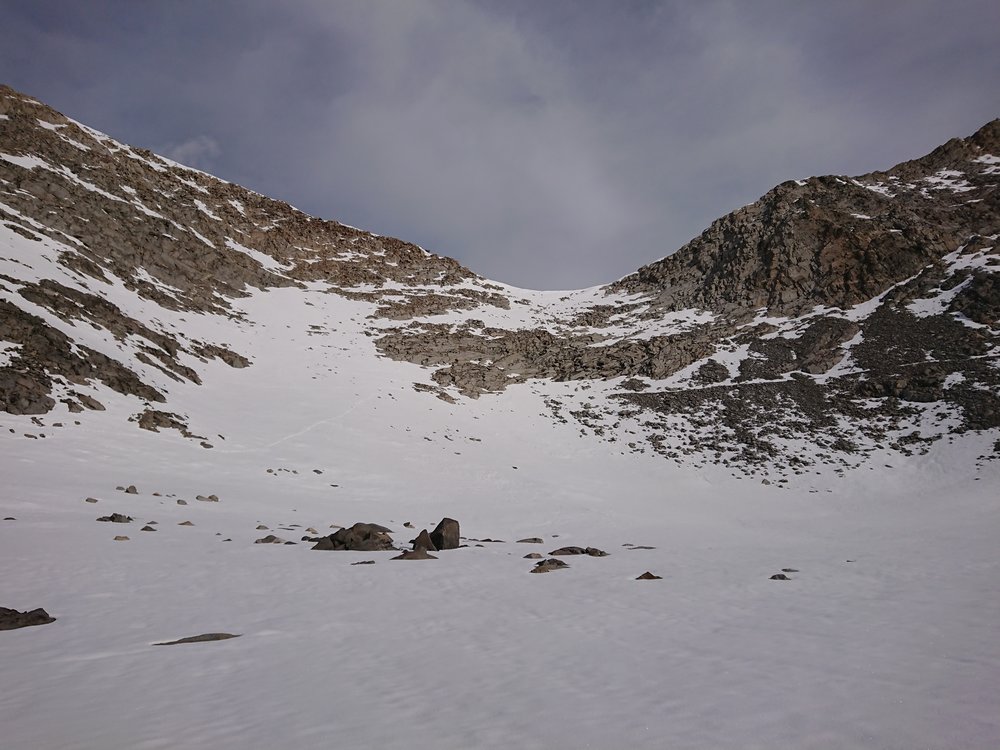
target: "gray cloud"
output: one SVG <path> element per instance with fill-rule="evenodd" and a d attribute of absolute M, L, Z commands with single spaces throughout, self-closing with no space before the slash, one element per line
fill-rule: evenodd
<path fill-rule="evenodd" d="M 0 78 L 123 140 L 155 149 L 318 214 L 406 239 L 457 258 L 483 275 L 526 286 L 562 288 L 603 283 L 677 249 L 713 219 L 756 198 L 780 180 L 825 173 L 861 173 L 920 155 L 952 136 L 966 135 L 1000 113 L 1000 54 L 992 36 L 1000 23 L 1000 6 L 991 0 L 846 0 L 838 3 L 724 2 L 408 0 L 273 3 L 262 0 L 140 3 L 104 0 L 81 4 L 39 0 L 0 7 Z"/>

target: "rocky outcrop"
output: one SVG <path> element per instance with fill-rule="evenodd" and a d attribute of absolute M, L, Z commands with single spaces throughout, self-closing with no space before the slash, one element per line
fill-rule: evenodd
<path fill-rule="evenodd" d="M 695 307 L 716 310 L 765 308 L 779 314 L 801 314 L 818 305 L 846 308 L 874 298 L 895 284 L 915 275 L 926 265 L 959 248 L 966 238 L 996 225 L 1000 197 L 996 192 L 996 173 L 987 157 L 1000 155 L 1000 120 L 993 120 L 968 139 L 955 139 L 923 158 L 901 164 L 886 172 L 876 172 L 856 178 L 831 176 L 781 183 L 758 201 L 714 222 L 703 234 L 671 256 L 644 267 L 610 286 L 612 290 L 653 295 L 664 309 Z"/>

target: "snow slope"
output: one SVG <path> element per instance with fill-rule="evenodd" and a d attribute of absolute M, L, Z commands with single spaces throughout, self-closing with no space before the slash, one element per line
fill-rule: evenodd
<path fill-rule="evenodd" d="M 176 433 L 121 429 L 139 400 L 105 391 L 103 412 L 0 417 L 4 480 L 0 528 L 2 606 L 47 609 L 55 624 L 0 633 L 5 689 L 0 694 L 4 746 L 13 748 L 480 747 L 559 748 L 992 748 L 1000 745 L 1000 622 L 996 462 L 980 461 L 970 473 L 968 457 L 988 453 L 986 438 L 970 433 L 917 458 L 891 455 L 843 478 L 830 470 L 792 477 L 785 489 L 733 477 L 720 467 L 693 469 L 580 436 L 580 424 L 554 422 L 546 413 L 545 399 L 582 397 L 581 384 L 540 381 L 451 405 L 413 390 L 416 366 L 373 356 L 363 321 L 373 306 L 327 293 L 318 284 L 310 291 L 274 289 L 235 302 L 249 323 L 160 309 L 160 322 L 203 340 L 224 340 L 254 362 L 246 370 L 200 364 L 203 384 L 171 383 L 170 406 L 214 447 L 208 450 Z M 389 562 L 392 553 L 314 552 L 308 546 L 252 544 L 268 532 L 296 542 L 306 528 L 369 521 L 387 524 L 401 544 L 445 515 L 460 519 L 464 536 L 506 540 L 442 553 L 436 562 Z M 524 554 L 571 544 L 601 547 L 609 557 L 569 557 L 570 570 L 532 576 Z M 235 640 L 162 648 L 153 643 L 216 630 L 243 634 Z M 128 526 L 93 521 L 112 511 L 136 517 Z M 661 581 L 634 581 L 646 569 L 663 576 Z M 545 545 L 513 543 L 530 535 L 544 537 Z M 786 566 L 792 581 L 768 580 Z M 138 531 L 148 521 L 158 521 L 157 532 Z M 214 492 L 218 504 L 194 500 Z M 133 483 L 137 496 L 115 490 Z"/>
<path fill-rule="evenodd" d="M 701 284 L 666 263 L 606 288 L 541 293 L 496 284 L 415 246 L 306 216 L 288 206 L 123 144 L 2 87 L 0 141 L 0 334 L 0 451 L 0 607 L 45 608 L 56 622 L 0 633 L 0 748 L 18 750 L 200 748 L 564 748 L 992 750 L 1000 746 L 1000 542 L 997 428 L 975 411 L 998 393 L 991 276 L 999 266 L 996 228 L 971 209 L 977 233 L 871 298 L 842 307 L 706 309 L 669 300 L 668 286 L 698 301 Z M 844 204 L 844 236 L 863 236 L 898 199 L 927 201 L 931 217 L 958 198 L 988 210 L 998 157 L 977 151 L 971 172 L 931 167 L 856 183 L 868 204 L 841 198 L 842 178 L 818 178 L 778 188 L 792 216 L 795 194 Z M 459 519 L 468 546 L 422 562 L 390 562 L 394 552 L 318 552 L 301 539 L 360 521 L 387 525 L 399 547 L 446 516 Z M 817 394 L 843 378 L 843 402 L 852 407 L 814 430 L 798 411 L 782 421 L 788 398 L 753 403 L 754 385 L 812 383 Z M 599 547 L 610 555 L 565 557 L 570 569 L 535 576 L 526 555 L 569 545 Z M 636 407 L 649 386 L 665 395 L 709 394 L 685 411 Z M 765 440 L 777 447 L 769 460 L 725 463 L 725 451 Z M 827 348 L 796 347 L 828 320 L 869 326 L 832 333 Z M 140 416 L 162 408 L 191 431 L 139 429 Z M 212 632 L 240 634 L 236 639 L 162 647 L 161 642 Z M 950 362 L 946 345 L 956 327 L 977 337 Z M 780 363 L 799 352 L 833 357 L 804 370 Z M 475 388 L 485 352 L 510 360 Z M 835 460 L 830 441 L 843 436 L 851 461 Z M 129 525 L 96 522 L 112 512 L 134 517 Z M 900 215 L 901 227 L 924 231 L 923 218 Z M 531 357 L 564 346 L 564 362 Z M 254 544 L 270 533 L 297 544 Z M 68 351 L 37 344 L 64 336 Z M 901 368 L 872 369 L 883 354 Z M 901 400 L 913 414 L 891 422 Z M 119 365 L 142 382 L 123 384 Z M 446 380 L 452 364 L 474 366 Z M 104 356 L 103 368 L 75 370 Z M 663 580 L 636 581 L 647 570 Z"/>

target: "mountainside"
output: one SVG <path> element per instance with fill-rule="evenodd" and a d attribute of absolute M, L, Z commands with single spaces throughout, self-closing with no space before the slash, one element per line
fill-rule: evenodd
<path fill-rule="evenodd" d="M 369 338 L 369 352 L 417 364 L 410 377 L 416 388 L 452 402 L 536 380 L 575 381 L 582 390 L 546 401 L 553 420 L 572 419 L 590 436 L 689 462 L 721 461 L 741 472 L 796 470 L 821 461 L 856 466 L 876 447 L 911 452 L 956 431 L 1000 429 L 998 237 L 1000 233 L 1000 119 L 966 139 L 954 139 L 924 158 L 857 178 L 825 177 L 783 183 L 756 202 L 720 219 L 681 250 L 605 287 L 565 293 L 531 292 L 487 281 L 459 264 L 403 242 L 307 216 L 290 206 L 117 142 L 7 88 L 0 93 L 3 266 L 0 276 L 0 336 L 6 343 L 0 373 L 0 410 L 33 415 L 100 407 L 99 385 L 132 398 L 139 427 L 184 427 L 191 418 L 172 409 L 175 383 L 199 383 L 204 363 L 213 358 L 237 368 L 252 366 L 253 354 L 220 337 L 200 340 L 182 325 L 165 325 L 157 311 L 214 316 L 240 327 L 256 324 L 233 305 L 254 290 L 285 288 L 331 293 L 358 303 L 354 328 Z M 818 450 L 802 451 L 803 437 Z"/>
<path fill-rule="evenodd" d="M 68 749 L 313 747 L 560 748 L 949 748 L 1000 748 L 997 519 L 1000 503 L 1000 287 L 1000 121 L 884 173 L 791 181 L 721 219 L 680 250 L 604 287 L 554 292 L 513 289 L 408 243 L 326 220 L 101 134 L 16 91 L 0 87 L 0 649 L 5 688 L 0 694 L 3 747 Z"/>

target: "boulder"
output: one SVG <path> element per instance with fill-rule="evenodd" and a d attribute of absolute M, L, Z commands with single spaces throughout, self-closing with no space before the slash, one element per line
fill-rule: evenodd
<path fill-rule="evenodd" d="M 286 541 L 272 534 L 266 536 L 255 540 L 255 544 L 284 544 Z"/>
<path fill-rule="evenodd" d="M 123 514 L 117 513 L 113 513 L 107 516 L 100 517 L 96 520 L 100 522 L 129 523 L 133 521 L 133 518 Z"/>
<path fill-rule="evenodd" d="M 460 545 L 460 527 L 458 521 L 450 518 L 443 518 L 431 533 L 430 538 L 436 549 L 440 550 L 457 549 Z"/>
<path fill-rule="evenodd" d="M 535 567 L 529 572 L 534 573 L 545 573 L 557 570 L 568 568 L 568 564 L 560 560 L 554 558 L 550 558 L 536 563 Z"/>
<path fill-rule="evenodd" d="M 417 548 L 410 551 L 406 551 L 399 555 L 390 559 L 392 560 L 425 560 L 438 559 L 436 556 L 430 555 L 426 549 L 422 548 Z"/>
<path fill-rule="evenodd" d="M 123 491 L 127 494 L 138 494 L 138 491 L 135 485 L 130 485 Z"/>
<path fill-rule="evenodd" d="M 517 543 L 522 543 L 541 544 L 545 541 L 541 538 L 535 537 L 526 538 L 517 540 Z"/>
<path fill-rule="evenodd" d="M 23 612 L 11 609 L 0 607 L 0 630 L 9 630 L 39 625 L 47 624 L 56 621 L 44 609 L 38 608 L 34 610 Z"/>
<path fill-rule="evenodd" d="M 323 538 L 312 547 L 313 550 L 346 550 L 369 551 L 390 550 L 394 549 L 393 542 L 385 527 L 368 523 L 357 523 L 349 528 L 342 528 Z"/>
<path fill-rule="evenodd" d="M 577 546 L 568 546 L 560 548 L 549 553 L 551 555 L 555 556 L 578 555 L 586 555 L 598 557 L 607 556 L 608 553 L 596 548 L 588 547 L 585 548 Z"/>
<path fill-rule="evenodd" d="M 437 549 L 431 539 L 429 533 L 424 528 L 412 542 L 413 550 L 422 549 L 433 552 L 438 550 Z"/>
<path fill-rule="evenodd" d="M 791 580 L 788 576 L 783 573 L 778 573 L 771 576 L 769 580 L 780 580 L 784 581 Z"/>
<path fill-rule="evenodd" d="M 654 574 L 648 571 L 642 574 L 643 575 L 638 576 L 636 580 L 658 580 L 662 579 L 662 577 Z"/>
<path fill-rule="evenodd" d="M 533 552 L 525 555 L 523 559 L 542 559 L 544 556 L 539 553 Z"/>

